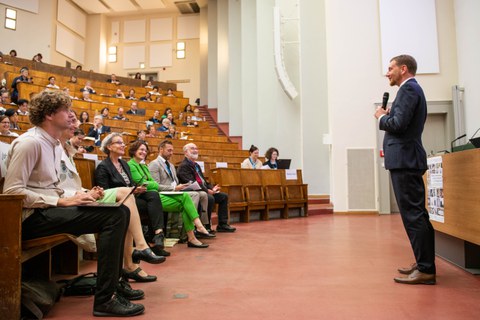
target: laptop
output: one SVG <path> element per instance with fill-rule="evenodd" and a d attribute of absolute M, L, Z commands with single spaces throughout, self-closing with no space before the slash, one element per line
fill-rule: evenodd
<path fill-rule="evenodd" d="M 278 159 L 277 162 L 277 169 L 290 169 L 291 161 L 291 159 Z"/>
<path fill-rule="evenodd" d="M 92 202 L 87 204 L 79 205 L 79 207 L 118 207 L 122 205 L 131 194 L 133 194 L 133 193 L 137 187 L 135 185 L 133 188 L 132 186 L 130 191 L 125 197 L 114 203 L 110 203 Z"/>
<path fill-rule="evenodd" d="M 480 137 L 475 137 L 477 138 L 473 138 L 469 140 L 475 147 L 476 148 L 480 148 Z"/>

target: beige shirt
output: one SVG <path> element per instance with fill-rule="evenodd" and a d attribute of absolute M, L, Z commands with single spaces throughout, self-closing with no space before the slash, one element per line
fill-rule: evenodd
<path fill-rule="evenodd" d="M 53 206 L 57 206 L 58 198 L 63 197 L 64 191 L 58 187 L 59 181 L 57 168 L 60 168 L 61 154 L 62 150 L 59 141 L 50 136 L 47 132 L 38 127 L 36 127 L 23 134 L 12 142 L 8 155 L 7 162 L 7 171 L 5 179 L 4 190 L 4 194 L 21 194 L 26 195 L 23 205 L 24 209 L 22 216 L 22 221 L 33 213 L 33 208 L 45 208 Z"/>
<path fill-rule="evenodd" d="M 262 167 L 262 163 L 258 158 L 255 164 L 255 166 L 254 167 L 251 161 L 251 158 L 246 158 L 241 164 L 241 168 L 256 169 L 261 169 Z"/>

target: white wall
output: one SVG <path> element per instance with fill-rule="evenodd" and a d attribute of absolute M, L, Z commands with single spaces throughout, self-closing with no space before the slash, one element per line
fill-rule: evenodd
<path fill-rule="evenodd" d="M 479 77 L 480 69 L 479 59 L 480 55 L 480 45 L 477 39 L 480 32 L 480 21 L 477 16 L 480 11 L 480 1 L 476 0 L 456 0 L 454 4 L 456 23 L 457 50 L 458 58 L 458 72 L 459 76 L 458 84 L 465 88 L 464 100 L 466 121 L 466 131 L 468 137 L 472 136 L 476 130 L 480 127 L 480 81 Z"/>

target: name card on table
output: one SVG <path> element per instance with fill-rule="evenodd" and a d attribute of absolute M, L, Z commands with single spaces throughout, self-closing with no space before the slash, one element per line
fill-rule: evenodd
<path fill-rule="evenodd" d="M 216 162 L 216 168 L 228 168 L 228 163 L 226 162 Z"/>
<path fill-rule="evenodd" d="M 295 169 L 287 169 L 286 171 L 285 169 L 286 179 L 287 180 L 297 180 L 297 170 Z"/>

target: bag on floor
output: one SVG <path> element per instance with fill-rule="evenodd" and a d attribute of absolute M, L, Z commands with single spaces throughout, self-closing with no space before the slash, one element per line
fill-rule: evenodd
<path fill-rule="evenodd" d="M 93 273 L 88 273 L 74 278 L 69 280 L 61 280 L 57 283 L 64 283 L 64 296 L 85 296 L 94 295 L 96 290 L 97 274 L 92 272 Z"/>
<path fill-rule="evenodd" d="M 61 295 L 61 289 L 55 282 L 42 279 L 31 279 L 29 280 L 22 281 L 21 286 L 21 319 L 42 319 L 52 308 L 59 299 Z"/>

